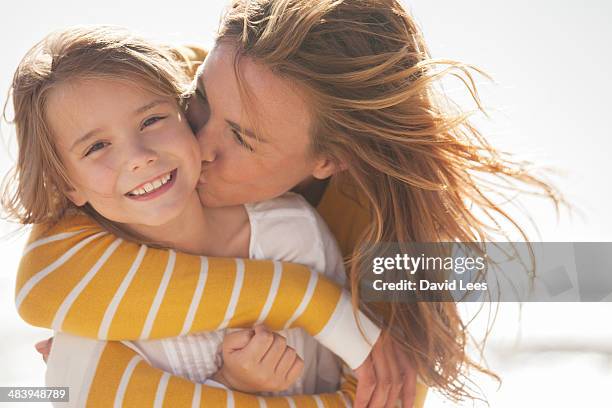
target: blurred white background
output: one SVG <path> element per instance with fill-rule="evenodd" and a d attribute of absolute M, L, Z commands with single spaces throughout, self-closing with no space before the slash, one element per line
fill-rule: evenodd
<path fill-rule="evenodd" d="M 480 87 L 485 104 L 491 108 L 492 120 L 481 125 L 492 143 L 537 163 L 559 169 L 563 174 L 554 181 L 581 212 L 571 219 L 565 211 L 558 221 L 550 205 L 534 198 L 523 201 L 537 223 L 541 235 L 531 239 L 546 241 L 612 241 L 612 218 L 609 214 L 612 191 L 608 166 L 612 145 L 609 123 L 609 97 L 612 93 L 612 77 L 607 71 L 612 63 L 612 25 L 612 4 L 603 0 L 578 2 L 543 0 L 536 1 L 516 0 L 511 2 L 476 0 L 466 2 L 411 0 L 405 2 L 423 29 L 434 57 L 456 59 L 479 66 L 495 78 L 495 85 L 484 81 Z M 502 304 L 486 353 L 489 366 L 503 377 L 503 385 L 498 389 L 492 381 L 475 376 L 476 383 L 482 387 L 492 407 L 612 407 L 612 326 L 612 304 L 524 304 L 520 321 L 517 304 Z M 3 3 L 0 21 L 0 95 L 6 95 L 14 69 L 25 52 L 51 30 L 69 25 L 103 23 L 127 26 L 153 38 L 180 43 L 210 44 L 225 0 L 167 2 L 161 3 L 111 0 L 96 2 L 58 0 L 47 2 L 9 0 Z M 32 347 L 35 342 L 49 336 L 49 331 L 29 327 L 18 318 L 13 305 L 14 275 L 25 239 L 23 234 L 10 238 L 3 237 L 15 226 L 0 222 L 0 255 L 4 265 L 0 276 L 0 386 L 43 386 L 44 364 Z M 16 153 L 11 129 L 3 125 L 2 136 L 11 143 L 0 148 L 0 174 L 4 175 L 12 164 Z M 433 393 L 428 400 L 427 407 L 451 406 Z M 487 322 L 483 313 L 475 323 L 476 330 Z"/>

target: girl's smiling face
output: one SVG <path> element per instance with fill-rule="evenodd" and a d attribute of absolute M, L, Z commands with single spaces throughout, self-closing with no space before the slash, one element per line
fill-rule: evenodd
<path fill-rule="evenodd" d="M 46 115 L 60 156 L 70 178 L 74 189 L 68 193 L 69 199 L 79 206 L 89 202 L 102 216 L 116 222 L 154 226 L 163 225 L 179 216 L 186 206 L 189 200 L 194 198 L 201 167 L 200 154 L 198 144 L 175 99 L 160 96 L 126 81 L 87 79 L 62 84 L 51 91 L 47 103 Z"/>

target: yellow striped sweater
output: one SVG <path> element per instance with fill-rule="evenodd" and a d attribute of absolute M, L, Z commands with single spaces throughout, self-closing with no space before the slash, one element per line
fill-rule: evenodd
<path fill-rule="evenodd" d="M 275 330 L 293 327 L 301 327 L 342 358 L 353 368 L 358 367 L 369 353 L 372 346 L 362 337 L 355 321 L 349 296 L 325 277 L 303 266 L 269 261 L 212 258 L 183 254 L 170 250 L 153 249 L 117 238 L 104 231 L 85 215 L 67 217 L 51 228 L 36 224 L 25 249 L 17 279 L 16 303 L 21 316 L 31 324 L 88 337 L 112 340 L 131 340 L 170 337 L 194 332 L 218 330 L 228 327 L 248 327 L 260 322 Z M 107 352 L 99 354 L 98 371 L 103 372 L 104 367 L 113 368 L 116 377 L 125 374 L 126 368 L 115 363 L 122 345 L 109 343 Z M 117 389 L 111 380 L 113 375 L 96 375 L 90 390 L 91 403 Z M 360 320 L 372 343 L 380 330 L 362 315 Z M 146 374 L 141 370 L 131 373 L 130 384 Z M 210 392 L 210 387 L 201 386 L 202 391 Z M 126 349 L 123 354 L 135 354 L 132 350 Z M 104 389 L 102 393 L 95 393 L 96 388 Z M 160 373 L 143 362 L 153 372 Z M 162 394 L 170 399 L 174 394 Z"/>
<path fill-rule="evenodd" d="M 302 304 L 307 287 L 316 301 L 302 308 L 303 312 L 292 324 L 296 327 L 303 327 L 311 334 L 320 333 L 343 295 L 335 285 L 298 265 L 259 261 L 196 257 L 168 251 L 149 249 L 119 240 L 103 231 L 86 216 L 67 219 L 50 229 L 38 224 L 33 229 L 18 272 L 16 299 L 19 312 L 24 319 L 32 324 L 93 338 L 110 339 L 134 339 L 167 337 L 222 327 L 247 326 L 256 321 L 262 321 L 274 329 L 280 329 L 294 317 L 291 313 L 298 301 Z M 351 252 L 356 226 L 364 225 L 363 211 L 331 186 L 327 190 L 318 209 L 328 222 L 335 235 L 344 239 L 339 241 L 345 255 Z M 119 342 L 104 343 L 108 351 L 99 354 L 98 370 L 114 369 L 114 376 L 108 373 L 97 375 L 91 387 L 90 405 L 95 406 L 101 396 L 115 395 L 117 388 L 116 377 L 121 377 L 127 368 L 114 359 L 113 354 L 138 358 L 136 353 Z M 130 381 L 136 384 L 149 378 L 165 379 L 163 372 L 140 362 Z M 342 340 L 351 338 L 349 333 L 336 332 L 338 344 L 325 344 L 333 351 L 343 356 Z M 241 279 L 242 293 L 257 294 L 261 296 L 231 297 L 237 277 Z M 417 388 L 417 408 L 423 405 L 427 388 L 420 384 Z M 324 398 L 325 406 L 343 405 L 343 399 L 335 395 Z M 193 391 L 228 396 L 221 391 L 204 386 L 197 386 Z M 152 398 L 145 392 L 141 395 L 130 386 L 128 394 L 135 393 L 131 398 Z M 185 398 L 166 387 L 165 398 Z M 272 302 L 261 293 L 272 294 L 280 294 Z M 145 305 L 157 304 L 155 316 Z M 171 379 L 196 387 L 182 378 Z M 229 303 L 234 311 L 233 316 L 227 312 Z M 343 391 L 351 399 L 344 382 Z M 134 259 L 130 265 L 126 265 L 126 259 Z"/>

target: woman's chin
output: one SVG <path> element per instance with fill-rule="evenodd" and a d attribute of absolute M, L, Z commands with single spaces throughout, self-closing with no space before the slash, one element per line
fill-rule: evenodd
<path fill-rule="evenodd" d="M 215 197 L 210 194 L 209 190 L 207 190 L 207 185 L 199 184 L 197 190 L 199 199 L 201 203 L 204 207 L 222 207 L 224 203 L 220 203 Z"/>

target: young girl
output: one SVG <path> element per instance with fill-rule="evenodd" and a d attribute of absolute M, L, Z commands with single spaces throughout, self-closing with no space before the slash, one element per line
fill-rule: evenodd
<path fill-rule="evenodd" d="M 20 274 L 17 286 L 17 306 L 27 316 L 37 306 L 35 319 L 51 318 L 52 328 L 86 334 L 93 329 L 100 338 L 134 340 L 128 344 L 165 373 L 151 368 L 123 344 L 88 341 L 61 334 L 56 337 L 49 361 L 48 383 L 71 387 L 72 403 L 106 405 L 106 401 L 139 405 L 149 398 L 173 406 L 188 395 L 190 400 L 205 406 L 233 400 L 240 405 L 258 403 L 250 396 L 192 384 L 176 374 L 202 384 L 219 370 L 218 351 L 226 327 L 243 327 L 260 321 L 282 333 L 287 339 L 268 335 L 260 329 L 239 348 L 262 352 L 265 365 L 274 364 L 274 375 L 283 379 L 277 388 L 291 394 L 329 392 L 313 399 L 295 396 L 301 403 L 343 405 L 345 394 L 336 394 L 341 372 L 332 355 L 306 335 L 300 326 L 339 354 L 353 369 L 362 365 L 380 331 L 368 318 L 352 314 L 349 297 L 326 279 L 297 266 L 241 261 L 183 256 L 170 250 L 160 269 L 163 255 L 149 253 L 142 245 L 135 260 L 127 254 L 136 245 L 101 232 L 88 215 L 124 237 L 197 254 L 295 260 L 316 268 L 342 284 L 344 279 L 341 255 L 325 224 L 301 197 L 291 194 L 256 204 L 204 210 L 195 189 L 200 173 L 199 146 L 181 111 L 189 82 L 171 51 L 151 45 L 119 30 L 104 27 L 71 29 L 50 35 L 30 51 L 17 69 L 13 83 L 16 131 L 19 143 L 18 194 L 22 222 L 36 223 L 21 264 L 35 272 L 29 276 Z M 227 363 L 216 378 L 244 391 L 268 391 L 245 383 Z M 98 321 L 79 319 L 79 309 L 97 314 Z M 91 307 L 93 298 L 111 300 L 104 309 Z M 199 334 L 153 341 L 145 339 L 183 335 L 194 332 Z M 40 222 L 65 218 L 50 228 Z M 57 302 L 57 310 L 48 310 L 47 305 Z M 301 377 L 302 363 L 293 350 L 306 362 Z"/>

